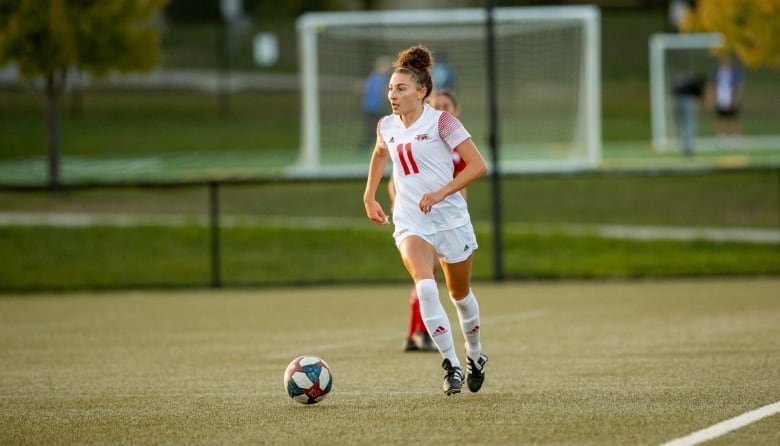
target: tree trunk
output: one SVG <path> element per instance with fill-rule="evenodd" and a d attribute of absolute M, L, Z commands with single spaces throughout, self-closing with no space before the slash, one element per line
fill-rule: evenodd
<path fill-rule="evenodd" d="M 45 86 L 45 100 L 46 104 L 45 116 L 47 131 L 48 163 L 48 185 L 51 190 L 57 190 L 61 187 L 60 166 L 60 112 L 59 114 L 60 103 L 61 85 L 59 85 L 56 73 L 50 73 L 46 75 Z"/>
<path fill-rule="evenodd" d="M 71 90 L 70 113 L 72 117 L 79 118 L 83 117 L 83 72 L 77 68 L 72 71 L 72 77 Z"/>

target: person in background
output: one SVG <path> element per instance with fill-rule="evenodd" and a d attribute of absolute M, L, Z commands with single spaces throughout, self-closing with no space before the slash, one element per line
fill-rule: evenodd
<path fill-rule="evenodd" d="M 685 156 L 693 156 L 695 141 L 698 131 L 699 105 L 703 98 L 706 82 L 706 76 L 702 75 L 691 75 L 686 73 L 682 73 L 675 79 L 673 91 L 675 110 L 675 115 L 681 147 Z"/>
<path fill-rule="evenodd" d="M 361 152 L 371 148 L 374 142 L 376 133 L 376 124 L 379 119 L 386 114 L 388 110 L 386 100 L 387 87 L 389 80 L 389 74 L 392 62 L 390 58 L 385 56 L 380 56 L 375 59 L 373 69 L 365 79 L 362 88 L 361 109 L 363 116 L 363 129 L 358 147 Z"/>
<path fill-rule="evenodd" d="M 419 298 L 415 287 L 412 287 L 410 295 L 410 311 L 406 342 L 405 341 L 404 351 L 409 352 L 417 351 L 430 352 L 434 352 L 438 351 L 433 343 L 431 338 L 427 331 L 420 312 Z M 444 111 L 458 118 L 460 114 L 460 107 L 457 99 L 454 93 L 449 90 L 435 90 L 428 103 L 437 110 Z M 453 152 L 454 176 L 458 175 L 465 167 L 465 164 L 456 148 Z M 395 194 L 394 183 L 392 179 L 388 183 L 388 192 L 390 197 L 391 205 L 395 198 Z M 465 198 L 466 194 L 466 189 L 462 189 L 461 193 Z"/>
<path fill-rule="evenodd" d="M 740 128 L 739 117 L 743 86 L 743 72 L 733 54 L 726 54 L 719 58 L 719 65 L 714 74 L 713 86 L 714 90 L 714 103 L 716 115 L 716 144 L 721 148 L 735 148 L 739 147 Z"/>
<path fill-rule="evenodd" d="M 457 311 L 459 324 L 465 339 L 467 366 L 466 382 L 470 391 L 477 392 L 483 386 L 488 357 L 482 353 L 480 315 L 478 301 L 471 287 L 473 253 L 478 247 L 465 198 L 458 192 L 488 172 L 486 163 L 465 127 L 451 114 L 433 109 L 426 101 L 434 88 L 431 73 L 433 58 L 428 48 L 418 45 L 399 52 L 388 88 L 388 97 L 393 113 L 380 119 L 377 125 L 377 141 L 371 156 L 363 199 L 367 217 L 377 224 L 389 224 L 389 217 L 375 197 L 388 160 L 392 159 L 395 196 L 393 207 L 394 238 L 404 265 L 412 278 L 420 301 L 421 314 L 427 329 L 443 358 L 442 367 L 446 371 L 442 386 L 446 395 L 460 393 L 464 379 L 461 363 L 455 349 L 450 322 L 441 301 L 434 271 L 435 257 L 439 258 L 450 298 Z M 457 148 L 467 167 L 455 177 L 451 153 Z"/>
<path fill-rule="evenodd" d="M 455 91 L 455 84 L 456 76 L 454 67 L 449 62 L 447 53 L 441 51 L 437 56 L 437 61 L 432 70 L 432 76 L 435 89 L 442 91 Z"/>

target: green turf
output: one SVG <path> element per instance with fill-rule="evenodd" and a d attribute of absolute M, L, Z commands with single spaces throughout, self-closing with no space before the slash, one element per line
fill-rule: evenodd
<path fill-rule="evenodd" d="M 742 280 L 476 285 L 481 308 L 483 349 L 490 357 L 483 391 L 446 397 L 440 389 L 442 373 L 438 354 L 400 352 L 406 323 L 408 285 L 217 292 L 137 292 L 101 294 L 6 296 L 0 300 L 0 392 L 2 436 L 4 444 L 439 444 L 661 444 L 780 399 L 780 282 L 776 279 Z M 288 399 L 281 384 L 285 364 L 300 354 L 318 354 L 328 361 L 334 373 L 334 391 L 319 405 L 305 407 Z M 773 445 L 780 442 L 780 419 L 777 414 L 720 438 L 712 444 Z M 455 342 L 462 356 L 462 336 L 456 333 Z"/>

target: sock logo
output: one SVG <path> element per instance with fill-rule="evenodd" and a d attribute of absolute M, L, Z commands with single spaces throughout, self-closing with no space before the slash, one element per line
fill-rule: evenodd
<path fill-rule="evenodd" d="M 446 328 L 442 326 L 439 326 L 431 333 L 432 337 L 436 337 L 447 333 L 447 332 Z"/>
<path fill-rule="evenodd" d="M 470 330 L 469 330 L 467 334 L 476 334 L 480 331 L 480 327 L 481 326 L 477 325 Z"/>

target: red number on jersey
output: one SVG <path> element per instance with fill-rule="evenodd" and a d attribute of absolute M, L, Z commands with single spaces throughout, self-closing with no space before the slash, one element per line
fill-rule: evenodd
<path fill-rule="evenodd" d="M 418 167 L 414 159 L 411 146 L 411 143 L 397 145 L 397 150 L 400 162 L 402 166 L 405 175 L 409 175 L 413 172 L 414 174 L 419 173 Z"/>

